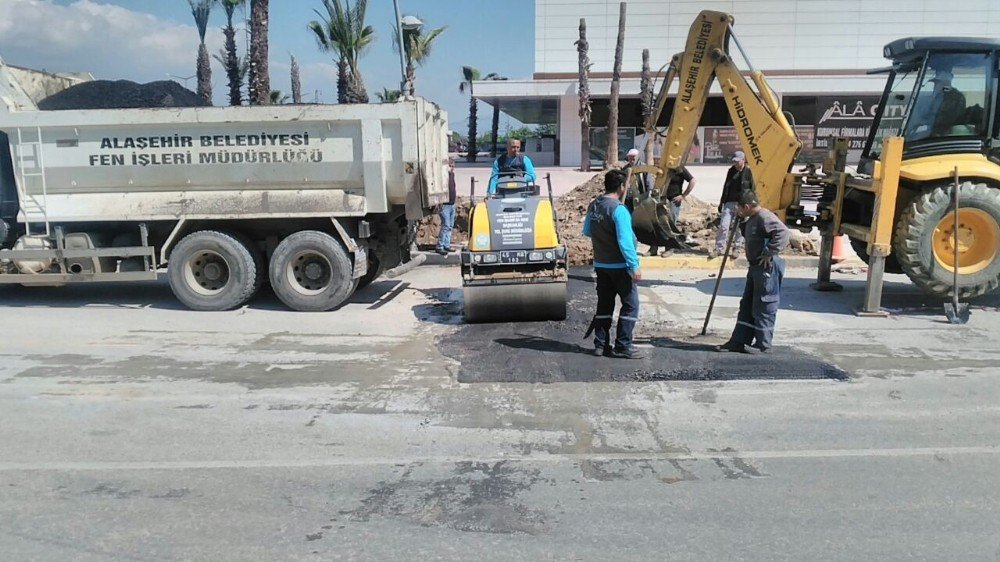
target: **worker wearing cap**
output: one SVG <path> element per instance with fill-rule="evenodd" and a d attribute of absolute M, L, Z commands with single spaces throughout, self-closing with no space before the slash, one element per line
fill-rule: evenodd
<path fill-rule="evenodd" d="M 788 228 L 773 212 L 760 206 L 758 196 L 754 191 L 746 190 L 740 196 L 737 209 L 738 217 L 746 220 L 740 227 L 746 237 L 746 256 L 750 265 L 745 288 L 740 304 L 736 325 L 728 342 L 717 347 L 717 351 L 727 351 L 749 353 L 748 346 L 767 354 L 771 349 L 776 317 L 780 300 L 780 292 L 784 271 L 784 262 L 779 254 L 789 245 L 790 235 Z"/>
<path fill-rule="evenodd" d="M 735 227 L 740 197 L 744 191 L 755 191 L 755 185 L 751 170 L 747 166 L 745 154 L 741 151 L 736 151 L 732 157 L 732 165 L 727 174 L 718 208 L 720 215 L 720 223 L 716 235 L 715 248 L 708 256 L 712 258 L 724 254 L 731 227 Z M 744 242 L 742 234 L 737 232 L 735 236 L 732 254 L 735 258 L 741 252 Z"/>
<path fill-rule="evenodd" d="M 584 221 L 583 234 L 592 238 L 597 296 L 597 310 L 585 337 L 594 334 L 594 355 L 633 359 L 641 356 L 633 347 L 633 332 L 638 318 L 639 306 L 638 290 L 636 283 L 641 277 L 630 215 L 623 201 L 627 191 L 627 174 L 619 170 L 611 170 L 605 174 L 605 193 L 594 200 L 589 207 Z M 614 313 L 616 295 L 621 301 L 615 341 L 611 342 L 610 333 Z"/>
<path fill-rule="evenodd" d="M 524 173 L 524 178 L 528 184 L 533 184 L 536 179 L 536 173 L 532 161 L 528 156 L 521 153 L 521 140 L 510 138 L 507 141 L 507 149 L 506 153 L 499 156 L 495 159 L 491 172 L 490 180 L 487 193 L 491 195 L 496 192 L 498 182 L 501 174 Z"/>
<path fill-rule="evenodd" d="M 930 95 L 921 95 L 915 108 L 913 117 L 909 126 L 910 131 L 906 136 L 908 140 L 917 140 L 931 136 L 946 136 L 951 134 L 952 127 L 963 125 L 966 108 L 966 100 L 964 94 L 952 86 L 953 74 L 946 70 L 935 70 L 934 77 L 928 81 L 933 84 L 933 89 Z"/>

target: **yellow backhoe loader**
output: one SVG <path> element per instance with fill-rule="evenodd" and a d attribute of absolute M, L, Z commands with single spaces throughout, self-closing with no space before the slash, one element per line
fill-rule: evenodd
<path fill-rule="evenodd" d="M 847 233 L 859 255 L 870 262 L 868 290 L 862 312 L 879 313 L 883 271 L 902 272 L 928 293 L 939 296 L 952 294 L 956 243 L 959 293 L 964 299 L 979 296 L 1000 286 L 1000 121 L 997 117 L 1000 40 L 957 38 L 904 38 L 888 44 L 883 53 L 893 64 L 882 71 L 889 76 L 857 173 L 846 172 L 847 139 L 836 139 L 822 169 L 793 174 L 792 166 L 801 144 L 762 73 L 751 67 L 741 72 L 729 55 L 732 42 L 750 64 L 733 31 L 734 17 L 721 12 L 702 11 L 692 24 L 684 51 L 674 56 L 668 67 L 653 112 L 645 127 L 648 138 L 657 133 L 665 137 L 662 155 L 656 166 L 634 167 L 633 172 L 655 175 L 654 195 L 638 202 L 633 217 L 637 238 L 645 243 L 663 245 L 674 227 L 663 219 L 668 215 L 656 197 L 686 161 L 713 81 L 717 79 L 753 176 L 761 203 L 783 217 L 789 225 L 805 230 L 818 227 L 824 235 L 817 289 L 830 289 L 830 266 L 834 237 Z M 665 133 L 656 130 L 674 80 L 679 83 L 671 119 Z M 960 177 L 958 229 L 956 233 L 950 187 Z"/>

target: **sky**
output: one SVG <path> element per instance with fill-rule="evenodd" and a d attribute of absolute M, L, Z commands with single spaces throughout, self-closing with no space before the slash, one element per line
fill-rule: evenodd
<path fill-rule="evenodd" d="M 195 70 L 198 36 L 187 0 L 0 0 L 0 57 L 10 64 L 54 72 L 89 72 L 99 79 L 125 79 L 139 82 L 172 79 L 195 89 Z M 511 79 L 531 79 L 534 62 L 534 0 L 505 0 L 502 5 L 482 0 L 399 0 L 402 14 L 419 16 L 428 30 L 447 25 L 447 30 L 439 37 L 426 64 L 417 69 L 416 94 L 436 102 L 448 111 L 451 129 L 464 134 L 467 130 L 468 96 L 458 92 L 464 64 L 478 68 L 483 75 L 494 72 Z M 322 0 L 270 0 L 270 61 L 271 88 L 290 94 L 290 56 L 294 55 L 301 69 L 303 99 L 307 102 L 336 103 L 336 69 L 332 54 L 321 52 L 307 24 L 320 19 L 315 10 L 325 13 Z M 392 29 L 395 17 L 392 0 L 369 0 L 366 22 L 375 29 L 376 40 L 360 60 L 361 71 L 371 99 L 383 88 L 399 89 L 400 77 L 399 58 L 392 45 Z M 222 49 L 225 13 L 218 5 L 212 13 L 206 42 L 211 55 Z M 213 59 L 213 92 L 216 105 L 226 104 L 226 77 L 220 64 Z M 488 131 L 491 109 L 487 104 L 479 103 L 479 132 Z M 239 33 L 237 46 L 242 54 L 246 50 L 246 33 Z M 501 131 L 520 123 L 501 117 Z M 236 18 L 242 30 L 246 16 L 238 10 Z"/>

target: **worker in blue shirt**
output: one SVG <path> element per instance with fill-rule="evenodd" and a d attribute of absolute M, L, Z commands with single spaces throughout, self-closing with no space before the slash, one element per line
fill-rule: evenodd
<path fill-rule="evenodd" d="M 627 174 L 619 170 L 611 170 L 605 176 L 605 193 L 597 198 L 590 204 L 584 223 L 583 234 L 592 239 L 596 277 L 596 288 L 598 297 L 597 310 L 585 337 L 594 332 L 594 355 L 633 359 L 642 357 L 633 345 L 633 332 L 638 318 L 639 304 L 638 290 L 636 283 L 641 277 L 630 213 L 623 201 L 627 191 Z M 610 330 L 612 323 L 616 296 L 622 300 L 614 343 L 610 342 Z"/>
<path fill-rule="evenodd" d="M 495 193 L 499 177 L 501 173 L 507 174 L 512 173 L 523 173 L 525 179 L 529 184 L 533 184 L 536 179 L 536 174 L 533 163 L 529 157 L 521 153 L 521 140 L 511 138 L 507 140 L 507 152 L 497 157 L 493 164 L 487 193 L 491 195 Z"/>

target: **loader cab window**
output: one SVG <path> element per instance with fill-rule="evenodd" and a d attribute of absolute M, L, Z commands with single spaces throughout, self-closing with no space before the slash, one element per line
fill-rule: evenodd
<path fill-rule="evenodd" d="M 865 153 L 866 159 L 876 160 L 880 157 L 883 142 L 886 137 L 901 135 L 913 95 L 919 73 L 919 66 L 910 68 L 901 68 L 890 73 L 883 99 L 870 133 L 869 146 Z"/>
<path fill-rule="evenodd" d="M 991 95 L 990 80 L 992 76 L 991 56 L 984 54 L 963 54 L 948 53 L 929 55 L 920 78 L 906 125 L 904 137 L 909 142 L 927 139 L 970 136 L 981 137 L 987 132 L 987 108 Z"/>

